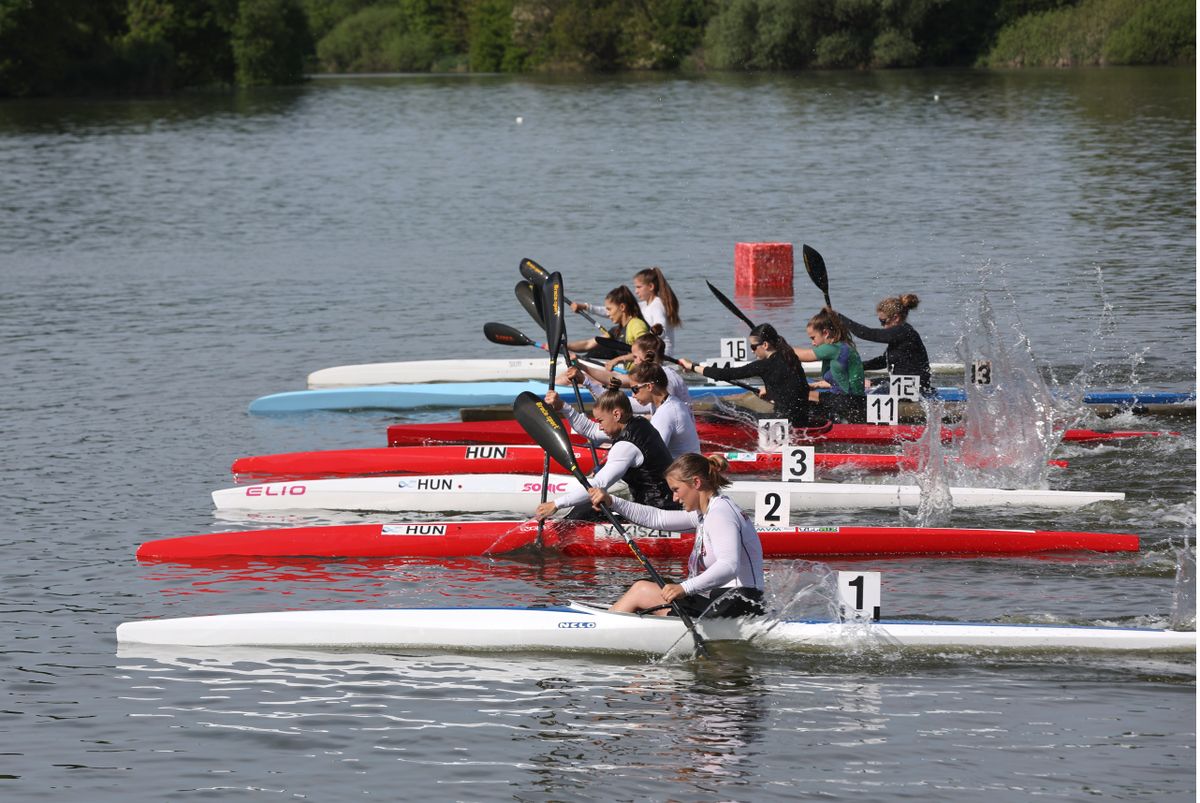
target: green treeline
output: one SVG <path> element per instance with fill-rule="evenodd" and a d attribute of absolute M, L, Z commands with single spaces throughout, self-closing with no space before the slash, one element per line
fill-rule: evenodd
<path fill-rule="evenodd" d="M 651 70 L 793 70 L 811 68 L 886 68 L 928 66 L 1062 66 L 1120 64 L 1190 64 L 1195 62 L 1195 4 L 1193 0 L 0 0 L 0 97 L 95 93 L 161 93 L 188 87 L 289 84 L 302 81 L 306 73 L 428 71 L 521 72 Z"/>

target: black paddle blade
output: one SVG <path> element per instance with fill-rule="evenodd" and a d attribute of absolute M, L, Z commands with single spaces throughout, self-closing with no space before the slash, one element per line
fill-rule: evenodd
<path fill-rule="evenodd" d="M 541 307 L 541 293 L 530 282 L 522 281 L 515 286 L 514 291 L 517 299 L 523 308 L 538 325 L 540 329 L 545 330 L 545 319 Z"/>
<path fill-rule="evenodd" d="M 514 417 L 535 442 L 544 449 L 549 456 L 560 465 L 566 468 L 586 487 L 591 487 L 586 476 L 577 463 L 569 436 L 566 429 L 557 413 L 547 405 L 543 399 L 528 391 L 523 391 L 515 400 L 513 406 Z"/>
<path fill-rule="evenodd" d="M 560 273 L 554 271 L 542 286 L 542 309 L 545 316 L 547 344 L 551 352 L 551 360 L 555 361 L 565 341 L 565 294 L 563 290 L 563 281 Z"/>
<path fill-rule="evenodd" d="M 607 348 L 618 354 L 627 354 L 631 352 L 631 346 L 623 341 L 609 337 L 597 336 L 595 340 L 598 346 Z"/>
<path fill-rule="evenodd" d="M 547 270 L 531 259 L 527 258 L 523 258 L 519 265 L 519 271 L 523 278 L 537 287 L 541 287 L 547 281 L 551 274 Z"/>
<path fill-rule="evenodd" d="M 755 325 L 735 304 L 711 283 L 706 281 L 707 286 L 720 303 L 726 307 L 727 309 L 753 329 Z"/>
<path fill-rule="evenodd" d="M 491 342 L 504 345 L 525 346 L 536 346 L 537 344 L 521 332 L 512 327 L 501 323 L 487 322 L 483 328 L 485 337 Z"/>
<path fill-rule="evenodd" d="M 802 248 L 803 259 L 808 275 L 816 287 L 822 291 L 827 305 L 831 307 L 828 290 L 828 277 L 825 263 L 822 256 L 816 250 L 805 244 Z"/>

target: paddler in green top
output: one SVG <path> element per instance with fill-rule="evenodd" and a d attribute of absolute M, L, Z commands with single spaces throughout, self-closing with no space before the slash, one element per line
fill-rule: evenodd
<path fill-rule="evenodd" d="M 641 336 L 650 333 L 650 327 L 640 316 L 640 310 L 636 299 L 626 286 L 621 285 L 609 292 L 604 301 L 605 313 L 620 329 L 620 335 L 613 334 L 630 346 Z M 573 352 L 592 352 L 597 349 L 598 343 L 593 339 L 568 343 L 568 349 Z M 572 304 L 573 308 L 580 305 Z M 611 351 L 607 356 L 612 356 Z"/>
<path fill-rule="evenodd" d="M 865 383 L 863 363 L 856 349 L 851 335 L 837 314 L 825 308 L 810 319 L 805 331 L 813 344 L 811 349 L 794 348 L 796 355 L 803 361 L 821 360 L 821 379 L 810 381 L 810 387 L 827 389 L 825 393 L 819 395 L 815 390 L 810 393 L 810 399 L 819 404 L 828 415 L 853 423 L 865 421 Z"/>

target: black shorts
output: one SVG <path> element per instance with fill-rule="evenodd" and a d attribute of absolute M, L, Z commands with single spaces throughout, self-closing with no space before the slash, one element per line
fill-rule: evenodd
<path fill-rule="evenodd" d="M 765 615 L 766 609 L 762 602 L 763 594 L 761 590 L 750 588 L 719 588 L 706 595 L 696 594 L 678 598 L 675 603 L 691 618 L 730 618 Z M 668 611 L 668 615 L 673 616 L 677 615 L 673 606 Z"/>

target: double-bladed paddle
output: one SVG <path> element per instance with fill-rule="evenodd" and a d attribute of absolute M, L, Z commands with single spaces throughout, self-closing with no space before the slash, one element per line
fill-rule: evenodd
<path fill-rule="evenodd" d="M 514 416 L 529 435 L 560 465 L 568 469 L 585 488 L 593 487 L 575 459 L 574 450 L 561 420 L 556 412 L 535 395 L 527 391 L 519 395 L 513 405 Z M 607 505 L 601 505 L 601 511 L 622 536 L 635 556 L 660 588 L 665 587 L 666 582 L 641 551 Z M 677 602 L 673 600 L 671 607 L 692 634 L 697 654 L 707 658 L 708 652 L 703 639 L 696 629 L 695 624 Z"/>
<path fill-rule="evenodd" d="M 814 285 L 823 292 L 826 307 L 832 310 L 828 289 L 828 279 L 826 267 L 823 258 L 816 250 L 805 244 L 802 248 L 802 254 L 807 273 Z"/>
<path fill-rule="evenodd" d="M 535 341 L 519 330 L 511 326 L 495 322 L 486 322 L 483 331 L 486 339 L 495 344 L 515 346 L 531 346 L 547 351 L 551 350 L 546 343 Z M 568 352 L 567 357 L 570 365 L 577 365 L 581 360 L 575 357 Z M 582 360 L 594 365 L 600 364 L 594 360 Z"/>
<path fill-rule="evenodd" d="M 710 282 L 706 282 L 707 286 L 720 303 L 736 316 L 746 323 L 752 330 L 756 325 L 727 297 Z"/>
<path fill-rule="evenodd" d="M 537 287 L 542 287 L 552 274 L 530 258 L 523 258 L 519 265 L 519 271 L 526 281 Z M 578 313 L 591 323 L 604 335 L 609 335 L 608 331 L 584 310 L 579 310 Z M 565 304 L 571 304 L 570 300 L 564 297 Z"/>
<path fill-rule="evenodd" d="M 626 354 L 631 352 L 632 347 L 622 341 L 612 338 L 597 337 L 595 338 L 598 345 L 602 345 L 620 354 Z M 757 394 L 757 389 L 749 385 L 733 380 L 719 380 L 744 389 Z M 671 356 L 663 354 L 663 358 L 675 364 L 679 364 L 679 360 Z"/>

